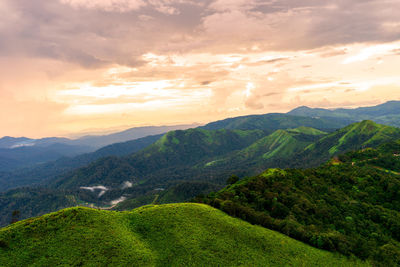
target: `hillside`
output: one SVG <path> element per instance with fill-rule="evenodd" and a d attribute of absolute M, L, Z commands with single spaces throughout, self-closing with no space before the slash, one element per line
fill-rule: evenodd
<path fill-rule="evenodd" d="M 50 145 L 42 146 L 22 146 L 11 148 L 0 148 L 0 171 L 5 172 L 9 172 L 18 169 L 32 166 L 56 160 L 65 157 L 72 157 L 81 154 L 93 151 L 92 147 L 84 146 L 70 145 L 55 143 Z"/>
<path fill-rule="evenodd" d="M 251 173 L 251 166 L 258 168 L 265 166 L 273 166 L 281 161 L 281 160 L 289 158 L 297 153 L 302 152 L 306 147 L 328 134 L 319 130 L 307 127 L 299 127 L 299 128 L 283 130 L 277 130 L 271 134 L 261 138 L 249 146 L 231 154 L 225 158 L 221 158 L 206 164 L 207 168 L 223 167 L 228 169 L 236 166 L 239 168 L 247 167 L 249 172 L 247 173 Z"/>
<path fill-rule="evenodd" d="M 113 212 L 82 208 L 72 208 L 16 223 L 0 230 L 0 265 L 5 266 L 43 265 L 47 266 L 62 265 L 85 265 L 108 266 L 112 265 L 155 266 L 203 266 L 211 264 L 215 266 L 280 266 L 284 265 L 303 266 L 363 266 L 368 264 L 311 247 L 270 230 L 255 226 L 229 216 L 208 206 L 196 204 L 173 204 L 160 206 L 147 206 L 128 212 Z"/>
<path fill-rule="evenodd" d="M 185 131 L 173 131 L 168 133 L 152 145 L 139 152 L 127 157 L 119 158 L 103 158 L 96 162 L 63 177 L 54 183 L 55 187 L 60 188 L 73 188 L 79 186 L 91 186 L 94 184 L 99 184 L 107 186 L 116 186 L 126 181 L 135 183 L 142 182 L 149 179 L 149 175 L 153 177 L 160 172 L 164 173 L 163 177 L 158 177 L 165 180 L 169 169 L 172 171 L 174 176 L 179 175 L 182 179 L 183 175 L 178 172 L 194 166 L 198 162 L 214 158 L 245 147 L 251 144 L 260 138 L 264 136 L 264 132 L 260 130 L 244 131 L 238 130 L 227 130 L 209 131 L 201 129 L 190 129 Z"/>
<path fill-rule="evenodd" d="M 210 123 L 200 128 L 208 130 L 229 129 L 249 130 L 260 129 L 272 132 L 279 129 L 284 129 L 297 128 L 302 126 L 309 127 L 325 131 L 331 131 L 343 127 L 352 121 L 345 119 L 339 119 L 333 118 L 329 119 L 311 118 L 307 116 L 300 116 L 288 114 L 272 113 L 273 114 L 252 115 L 230 118 Z"/>
<path fill-rule="evenodd" d="M 383 104 L 375 106 L 369 107 L 364 107 L 352 109 L 332 109 L 334 110 L 318 108 L 300 107 L 288 112 L 289 115 L 302 116 L 316 118 L 316 117 L 329 120 L 332 119 L 347 120 L 352 122 L 356 122 L 364 120 L 373 120 L 374 122 L 393 126 L 400 127 L 400 116 L 399 112 L 400 108 L 400 101 L 390 101 Z"/>
<path fill-rule="evenodd" d="M 44 184 L 72 170 L 89 164 L 103 157 L 116 156 L 126 156 L 134 153 L 156 142 L 162 135 L 154 135 L 125 142 L 113 144 L 99 149 L 95 152 L 87 153 L 73 157 L 63 157 L 57 160 L 33 166 L 29 168 L 25 168 L 7 172 L 0 173 L 0 191 L 5 191 L 10 189 L 24 186 L 28 186 Z"/>
<path fill-rule="evenodd" d="M 117 158 L 104 158 L 62 177 L 53 183 L 54 188 L 76 190 L 80 187 L 106 186 L 108 190 L 98 197 L 99 191 L 94 192 L 92 197 L 85 193 L 84 200 L 99 205 L 105 205 L 109 202 L 122 197 L 129 199 L 138 198 L 130 203 L 150 204 L 158 194 L 160 203 L 176 200 L 185 201 L 199 194 L 208 193 L 204 188 L 211 189 L 225 184 L 226 179 L 240 168 L 249 173 L 255 173 L 255 168 L 246 168 L 251 165 L 260 168 L 266 164 L 280 158 L 286 158 L 298 151 L 302 151 L 305 147 L 326 133 L 311 128 L 303 127 L 298 129 L 279 130 L 267 136 L 261 130 L 225 130 L 209 131 L 201 129 L 194 129 L 170 132 L 149 147 L 129 157 Z M 195 181 L 200 182 L 195 184 L 191 183 L 183 188 L 183 192 L 179 193 L 174 188 L 180 184 Z M 133 183 L 130 188 L 122 188 L 125 182 Z M 157 192 L 157 187 L 165 192 Z M 136 207 L 130 204 L 124 206 Z M 151 202 L 144 203 L 144 199 Z"/>
<path fill-rule="evenodd" d="M 34 139 L 23 137 L 16 138 L 7 136 L 0 138 L 0 172 L 10 172 L 24 168 L 30 167 L 34 168 L 38 165 L 45 163 L 52 163 L 59 159 L 64 160 L 64 157 L 73 157 L 81 154 L 94 152 L 101 153 L 100 149 L 110 145 L 139 139 L 151 136 L 163 134 L 169 131 L 186 129 L 198 126 L 194 124 L 192 125 L 184 125 L 149 127 L 138 127 L 132 128 L 119 132 L 106 135 L 90 136 L 84 136 L 77 139 L 73 139 L 53 137 L 38 139 Z M 122 150 L 128 151 L 122 147 Z"/>
<path fill-rule="evenodd" d="M 148 147 L 131 155 L 120 157 L 109 157 L 101 158 L 83 167 L 69 172 L 65 169 L 64 174 L 47 179 L 47 190 L 54 190 L 54 195 L 59 195 L 59 191 L 68 190 L 77 202 L 89 205 L 111 207 L 113 203 L 127 201 L 118 207 L 134 208 L 146 204 L 152 204 L 156 198 L 158 204 L 189 200 L 199 194 L 205 194 L 225 186 L 227 179 L 232 175 L 251 176 L 261 172 L 267 168 L 306 167 L 316 166 L 328 160 L 335 155 L 351 150 L 369 146 L 375 147 L 382 143 L 400 138 L 399 129 L 376 124 L 369 121 L 353 124 L 329 134 L 316 129 L 305 127 L 276 131 L 270 134 L 260 130 L 222 130 L 210 131 L 202 129 L 194 129 L 170 132 Z M 32 214 L 30 206 L 37 206 L 41 212 L 52 211 L 38 202 L 41 198 L 35 198 L 27 205 L 17 204 L 22 202 L 17 198 L 20 194 L 5 194 L 0 195 L 4 200 L 0 206 L 1 213 L 6 217 L 1 223 L 6 223 L 13 210 L 18 209 L 22 218 L 43 213 Z M 122 143 L 109 151 L 123 151 L 131 145 Z M 64 170 L 60 164 L 48 169 L 54 173 Z M 44 179 L 46 172 L 42 172 L 43 175 L 30 177 L 31 181 L 36 177 Z M 84 163 L 84 159 L 78 157 L 74 164 Z M 32 192 L 40 192 L 41 188 L 31 188 Z M 138 140 L 134 140 L 133 145 L 141 145 Z M 14 176 L 15 182 L 24 182 Z M 64 207 L 64 199 L 58 206 Z M 21 190 L 21 194 L 29 189 Z"/>
<path fill-rule="evenodd" d="M 163 134 L 170 131 L 179 130 L 183 130 L 199 126 L 196 124 L 190 124 L 188 125 L 184 125 L 162 126 L 154 126 L 136 127 L 128 129 L 123 131 L 105 135 L 87 135 L 71 141 L 74 144 L 84 145 L 91 146 L 98 149 L 107 146 L 117 143 L 121 143 L 130 141 L 150 136 L 158 135 Z"/>
<path fill-rule="evenodd" d="M 43 188 L 20 188 L 18 189 L 14 189 L 0 195 L 0 225 L 3 226 L 8 225 L 14 219 L 23 219 L 41 215 L 69 207 L 75 206 L 83 203 L 78 200 L 79 195 L 75 192 L 70 192 L 62 190 L 58 190 Z M 14 212 L 18 212 L 17 216 L 13 216 Z"/>
<path fill-rule="evenodd" d="M 323 137 L 313 144 L 309 146 L 302 152 L 295 156 L 296 160 L 287 166 L 298 167 L 304 167 L 304 162 L 309 162 L 308 166 L 316 166 L 330 159 L 332 156 L 352 150 L 355 150 L 368 147 L 376 147 L 382 144 L 399 139 L 400 139 L 400 128 L 377 124 L 371 121 L 367 120 L 361 122 L 352 124 Z"/>
<path fill-rule="evenodd" d="M 219 191 L 198 200 L 218 208 L 233 216 L 279 231 L 297 239 L 317 247 L 346 254 L 354 254 L 363 259 L 371 259 L 378 265 L 396 266 L 400 264 L 400 141 L 382 145 L 376 149 L 371 148 L 347 153 L 336 158 L 316 169 L 270 169 L 257 176 L 243 179 Z"/>

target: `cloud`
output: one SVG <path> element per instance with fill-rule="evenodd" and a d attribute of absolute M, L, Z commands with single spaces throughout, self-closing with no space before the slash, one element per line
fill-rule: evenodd
<path fill-rule="evenodd" d="M 135 10 L 137 10 L 146 5 L 145 1 L 139 0 L 60 0 L 61 3 L 70 5 L 75 8 L 102 9 L 100 10 L 110 11 L 125 12 Z"/>
<path fill-rule="evenodd" d="M 362 49 L 358 54 L 351 56 L 347 58 L 343 61 L 343 64 L 348 64 L 356 62 L 364 61 L 374 56 L 378 56 L 386 54 L 394 50 L 399 48 L 399 46 L 395 44 L 387 44 L 383 45 L 377 45 L 371 46 L 367 48 Z"/>
<path fill-rule="evenodd" d="M 187 4 L 196 5 L 200 5 L 196 1 L 188 0 L 59 0 L 63 4 L 69 5 L 75 8 L 83 8 L 87 9 L 100 10 L 108 12 L 118 12 L 122 13 L 141 10 L 139 9 L 151 8 L 161 13 L 169 15 L 175 15 L 180 13 L 179 9 L 174 6 L 177 5 Z M 142 19 L 145 15 L 142 15 Z"/>
<path fill-rule="evenodd" d="M 393 0 L 386 0 L 384 4 L 379 0 L 363 1 L 332 1 L 328 4 L 320 1 L 297 1 L 279 0 L 275 1 L 213 0 L 201 1 L 185 0 L 59 0 L 55 1 L 3 0 L 0 5 L 0 13 L 2 17 L 0 24 L 0 54 L 49 58 L 75 63 L 87 68 L 96 68 L 114 64 L 133 66 L 143 65 L 142 55 L 150 52 L 158 54 L 181 53 L 207 51 L 212 53 L 229 52 L 252 53 L 254 48 L 260 51 L 313 49 L 329 45 L 348 44 L 359 42 L 387 42 L 399 39 L 400 28 L 395 26 L 400 23 L 396 10 L 400 9 L 400 2 Z"/>
<path fill-rule="evenodd" d="M 90 0 L 1 0 L 0 5 L 0 71 L 2 78 L 0 82 L 0 109 L 2 130 L 11 134 L 27 131 L 36 135 L 80 130 L 87 128 L 118 127 L 122 125 L 137 125 L 170 123 L 205 122 L 221 118 L 257 112 L 284 111 L 299 101 L 306 103 L 318 103 L 319 99 L 327 98 L 330 102 L 324 104 L 335 106 L 351 98 L 353 103 L 364 103 L 368 99 L 387 100 L 397 96 L 399 81 L 391 78 L 398 76 L 400 30 L 398 13 L 400 2 L 396 0 L 334 0 L 330 1 L 310 0 L 299 1 L 287 0 L 262 1 L 258 0 Z M 5 114 L 16 113 L 14 122 Z M 247 83 L 252 83 L 253 87 L 247 91 Z M 166 82 L 166 86 L 158 87 Z"/>

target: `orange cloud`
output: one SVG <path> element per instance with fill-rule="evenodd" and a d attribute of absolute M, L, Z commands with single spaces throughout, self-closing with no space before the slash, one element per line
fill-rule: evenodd
<path fill-rule="evenodd" d="M 398 74 L 400 41 L 400 33 L 398 13 L 400 3 L 395 0 L 382 1 L 376 0 L 334 1 L 301 1 L 279 0 L 275 1 L 213 0 L 200 1 L 188 0 L 92 0 L 36 0 L 2 0 L 0 4 L 0 74 L 0 111 L 1 135 L 23 135 L 32 136 L 61 135 L 93 128 L 118 128 L 122 126 L 149 125 L 202 122 L 253 113 L 284 112 L 298 105 L 320 105 L 328 107 L 367 105 L 393 99 L 400 99 Z"/>

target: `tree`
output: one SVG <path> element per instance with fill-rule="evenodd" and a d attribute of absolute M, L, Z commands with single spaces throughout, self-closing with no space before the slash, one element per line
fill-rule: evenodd
<path fill-rule="evenodd" d="M 228 177 L 227 184 L 230 185 L 231 185 L 239 181 L 239 177 L 235 175 L 232 175 L 229 179 Z"/>
<path fill-rule="evenodd" d="M 12 213 L 12 215 L 11 224 L 15 223 L 19 221 L 20 213 L 20 211 L 18 210 L 14 210 Z"/>

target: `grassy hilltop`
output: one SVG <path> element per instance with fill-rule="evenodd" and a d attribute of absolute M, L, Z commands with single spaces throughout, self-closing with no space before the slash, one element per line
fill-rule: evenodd
<path fill-rule="evenodd" d="M 366 263 L 314 248 L 276 232 L 233 218 L 218 210 L 202 204 L 171 204 L 158 206 L 147 206 L 128 212 L 116 212 L 83 208 L 70 208 L 40 217 L 22 221 L 0 230 L 0 266 L 11 266 L 41 265 L 46 266 L 62 265 L 123 266 L 219 266 L 332 266 L 362 266 Z"/>

